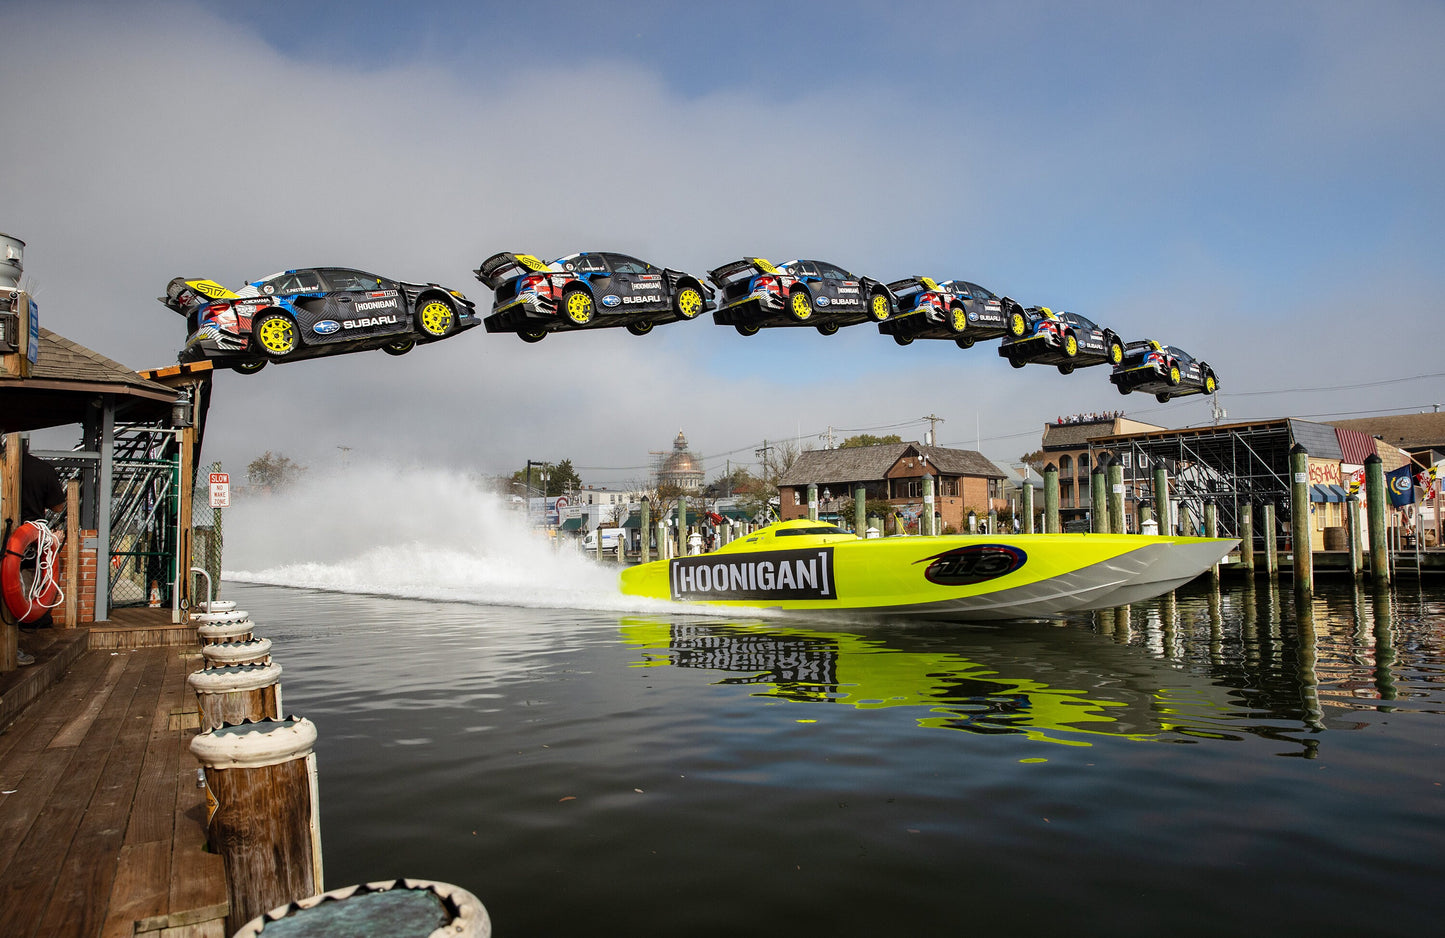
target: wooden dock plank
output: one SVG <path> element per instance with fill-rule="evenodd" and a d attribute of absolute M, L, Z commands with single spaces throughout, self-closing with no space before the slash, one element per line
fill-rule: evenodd
<path fill-rule="evenodd" d="M 32 757 L 43 749 L 65 723 L 72 719 L 101 687 L 110 657 L 83 655 L 80 661 L 45 695 L 43 706 L 31 706 L 10 726 L 0 734 L 0 789 L 15 787 L 9 783 L 24 773 L 24 755 L 28 753 Z"/>
<path fill-rule="evenodd" d="M 111 659 L 110 665 L 97 689 L 84 709 L 61 728 L 47 745 L 47 748 L 61 748 L 79 745 L 92 724 L 103 708 L 117 680 L 129 663 L 128 657 L 119 655 Z"/>
<path fill-rule="evenodd" d="M 194 695 L 185 682 L 191 663 L 174 649 L 166 649 L 168 653 L 163 688 L 154 715 L 133 808 L 124 843 L 133 844 L 154 841 L 172 842 L 174 834 L 176 799 L 180 754 L 176 744 L 179 734 L 171 728 L 171 714 L 182 707 L 188 694 L 194 707 Z"/>
<path fill-rule="evenodd" d="M 149 648 L 130 654 L 127 670 L 139 671 L 139 682 L 127 708 L 89 804 L 70 845 L 49 904 L 40 924 L 40 934 L 91 936 L 98 934 L 106 916 L 106 910 L 116 877 L 118 859 L 165 674 L 163 649 Z"/>
<path fill-rule="evenodd" d="M 71 750 L 48 750 L 55 753 L 74 753 L 64 774 L 52 790 L 50 798 L 25 837 L 0 882 L 0 935 L 21 937 L 33 935 L 50 899 L 71 843 L 100 780 L 101 771 L 108 760 L 141 677 L 141 669 L 127 668 L 121 675 L 103 710 L 93 723 L 85 745 Z"/>
<path fill-rule="evenodd" d="M 167 840 L 123 845 L 119 853 L 117 874 L 111 892 L 108 910 L 100 933 L 103 938 L 132 938 L 136 920 L 165 914 L 168 910 L 171 843 Z"/>

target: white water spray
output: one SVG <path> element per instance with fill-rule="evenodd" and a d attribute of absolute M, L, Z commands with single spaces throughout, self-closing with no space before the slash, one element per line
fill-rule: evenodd
<path fill-rule="evenodd" d="M 413 598 L 546 608 L 571 608 L 626 612 L 677 612 L 687 607 L 619 594 L 616 566 L 598 564 L 578 553 L 570 540 L 557 547 L 499 495 L 483 491 L 460 473 L 444 470 L 373 465 L 312 472 L 283 492 L 238 498 L 224 517 L 225 578 L 231 581 Z"/>

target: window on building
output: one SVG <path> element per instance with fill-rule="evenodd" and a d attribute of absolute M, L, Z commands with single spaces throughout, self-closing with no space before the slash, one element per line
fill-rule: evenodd
<path fill-rule="evenodd" d="M 1081 454 L 1078 458 L 1078 471 L 1081 477 L 1087 475 L 1090 471 L 1090 458 L 1088 454 Z"/>
<path fill-rule="evenodd" d="M 939 480 L 939 496 L 956 497 L 960 494 L 960 481 L 958 477 L 941 477 Z"/>
<path fill-rule="evenodd" d="M 1065 454 L 1059 457 L 1058 467 L 1061 476 L 1073 476 L 1073 461 L 1071 456 Z"/>
<path fill-rule="evenodd" d="M 797 488 L 793 488 L 793 495 L 794 505 L 797 506 L 802 504 L 802 499 L 801 490 Z"/>

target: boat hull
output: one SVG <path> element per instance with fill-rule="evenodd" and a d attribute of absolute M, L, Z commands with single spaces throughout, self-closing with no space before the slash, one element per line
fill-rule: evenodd
<path fill-rule="evenodd" d="M 1221 560 L 1238 542 L 1231 539 L 1189 538 L 1137 535 L 1059 534 L 1035 535 L 909 537 L 865 540 L 829 538 L 782 548 L 771 540 L 763 550 L 737 549 L 640 565 L 623 571 L 620 590 L 625 594 L 713 605 L 808 611 L 836 611 L 973 620 L 1046 617 L 1137 602 L 1181 586 Z"/>

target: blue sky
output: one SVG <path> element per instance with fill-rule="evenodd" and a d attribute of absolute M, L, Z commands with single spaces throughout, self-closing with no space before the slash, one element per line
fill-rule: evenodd
<path fill-rule="evenodd" d="M 459 4 L 12 3 L 0 8 L 3 125 L 25 131 L 0 138 L 0 229 L 30 241 L 27 262 L 49 327 L 137 368 L 173 361 L 184 326 L 153 299 L 177 273 L 237 284 L 285 267 L 339 263 L 448 284 L 487 300 L 469 270 L 498 249 L 558 255 L 611 248 L 698 273 L 745 254 L 820 257 L 884 281 L 913 273 L 972 279 L 1028 303 L 1076 310 L 1134 338 L 1172 341 L 1215 365 L 1228 419 L 1407 411 L 1445 402 L 1437 337 L 1445 251 L 1445 107 L 1445 7 L 1438 3 L 772 3 Z M 924 413 L 942 414 L 941 443 L 975 446 L 1003 464 L 1036 447 L 1042 423 L 1061 413 L 1117 409 L 1167 427 L 1208 422 L 1208 402 L 1117 395 L 1101 367 L 1063 377 L 1042 366 L 1012 371 L 987 342 L 966 352 L 942 341 L 900 348 L 865 325 L 828 337 L 781 329 L 748 339 L 702 321 L 661 328 L 642 340 L 619 331 L 552 337 L 535 347 L 477 331 L 396 360 L 373 353 L 219 378 L 206 454 L 237 467 L 267 448 L 322 464 L 342 447 L 496 472 L 529 459 L 573 458 L 588 481 L 624 485 L 682 427 L 713 469 L 768 437 L 816 445 L 824 428 L 888 428 L 921 439 Z"/>

